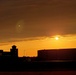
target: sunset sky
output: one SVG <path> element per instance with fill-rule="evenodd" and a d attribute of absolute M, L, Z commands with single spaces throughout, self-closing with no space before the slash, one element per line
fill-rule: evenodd
<path fill-rule="evenodd" d="M 3 49 L 5 51 L 9 51 L 12 45 L 16 45 L 19 50 L 19 56 L 37 56 L 37 50 L 44 49 L 48 49 L 57 48 L 55 49 L 62 48 L 76 48 L 76 0 L 0 0 L 0 49 Z M 56 41 L 56 36 L 59 39 L 57 40 Z"/>

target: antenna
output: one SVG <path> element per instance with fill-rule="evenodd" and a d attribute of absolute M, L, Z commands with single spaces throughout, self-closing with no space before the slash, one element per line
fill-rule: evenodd
<path fill-rule="evenodd" d="M 24 51 L 24 57 L 25 55 L 25 49 Z"/>

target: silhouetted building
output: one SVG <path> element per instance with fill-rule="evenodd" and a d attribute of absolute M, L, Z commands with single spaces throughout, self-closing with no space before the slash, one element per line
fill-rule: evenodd
<path fill-rule="evenodd" d="M 0 50 L 0 56 L 4 55 L 3 54 L 3 50 Z"/>
<path fill-rule="evenodd" d="M 39 50 L 38 53 L 38 59 L 41 60 L 49 61 L 50 60 L 76 60 L 76 48 L 74 49 L 55 49 L 43 50 Z"/>
<path fill-rule="evenodd" d="M 11 55 L 11 56 L 16 57 L 18 57 L 18 50 L 14 44 L 12 47 L 12 49 L 10 49 Z"/>
<path fill-rule="evenodd" d="M 2 50 L 0 50 L 0 57 L 18 57 L 18 50 L 14 44 L 12 47 L 12 49 L 10 49 L 10 52 L 5 52 Z"/>
<path fill-rule="evenodd" d="M 11 53 L 9 52 L 3 52 L 3 56 L 6 57 L 11 57 Z"/>

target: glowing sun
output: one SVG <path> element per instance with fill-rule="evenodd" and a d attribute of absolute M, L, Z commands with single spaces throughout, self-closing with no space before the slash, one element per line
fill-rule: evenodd
<path fill-rule="evenodd" d="M 55 40 L 59 40 L 59 37 L 57 36 L 56 35 Z"/>

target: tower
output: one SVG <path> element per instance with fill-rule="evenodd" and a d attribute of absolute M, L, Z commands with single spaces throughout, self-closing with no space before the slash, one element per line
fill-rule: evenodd
<path fill-rule="evenodd" d="M 18 57 L 18 50 L 14 44 L 12 47 L 12 49 L 10 49 L 11 55 L 13 57 Z"/>

